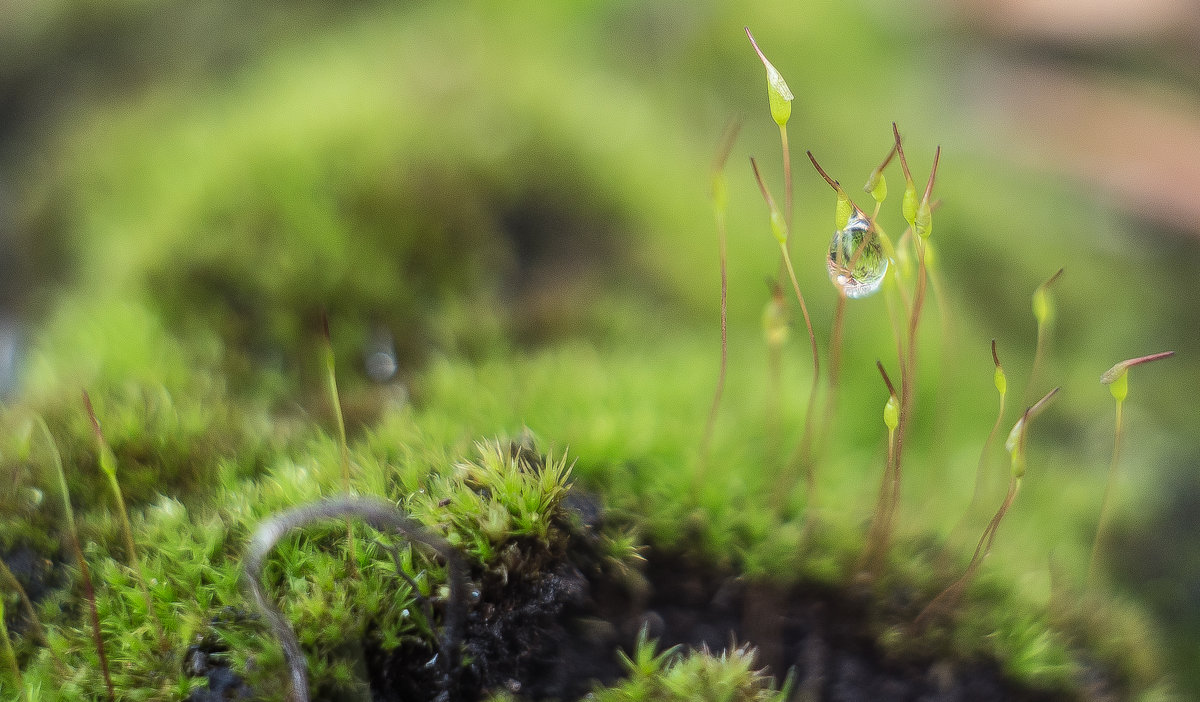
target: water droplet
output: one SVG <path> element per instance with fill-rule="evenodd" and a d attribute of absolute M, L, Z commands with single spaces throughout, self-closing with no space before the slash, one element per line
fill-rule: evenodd
<path fill-rule="evenodd" d="M 389 330 L 383 327 L 375 327 L 364 349 L 364 364 L 368 376 L 372 381 L 382 384 L 392 380 L 398 370 L 398 360 L 396 354 L 394 340 Z"/>
<path fill-rule="evenodd" d="M 887 270 L 888 262 L 878 238 L 871 230 L 871 221 L 857 208 L 845 228 L 835 233 L 831 242 L 827 262 L 827 268 L 832 282 L 843 290 L 848 298 L 862 298 L 876 292 L 881 285 Z"/>

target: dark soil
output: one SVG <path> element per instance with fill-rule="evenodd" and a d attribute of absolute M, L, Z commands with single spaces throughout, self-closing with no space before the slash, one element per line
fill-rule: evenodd
<path fill-rule="evenodd" d="M 798 693 L 809 699 L 836 701 L 990 702 L 1076 700 L 1084 696 L 1067 692 L 1030 689 L 1004 677 L 995 661 L 968 661 L 926 656 L 899 659 L 887 656 L 875 643 L 869 631 L 868 602 L 832 588 L 800 585 L 787 589 L 747 581 L 735 575 L 671 553 L 650 552 L 643 572 L 645 580 L 620 578 L 600 567 L 584 533 L 572 539 L 573 546 L 557 561 L 541 556 L 544 569 L 509 570 L 506 580 L 484 574 L 463 637 L 466 665 L 450 691 L 439 683 L 432 650 L 369 651 L 367 665 L 375 702 L 475 700 L 504 689 L 530 700 L 578 700 L 598 684 L 614 684 L 623 674 L 617 650 L 631 650 L 642 626 L 665 647 L 677 644 L 719 652 L 734 642 L 758 646 L 760 663 L 776 674 L 795 669 Z M 531 562 L 540 558 L 526 551 L 523 556 Z"/>
<path fill-rule="evenodd" d="M 37 603 L 49 592 L 63 585 L 61 568 L 60 553 L 49 554 L 53 557 L 49 559 L 32 546 L 23 543 L 19 543 L 7 550 L 0 550 L 0 557 L 33 603 Z M 30 624 L 24 608 L 19 606 L 6 607 L 6 624 L 10 630 L 20 633 L 25 631 Z"/>

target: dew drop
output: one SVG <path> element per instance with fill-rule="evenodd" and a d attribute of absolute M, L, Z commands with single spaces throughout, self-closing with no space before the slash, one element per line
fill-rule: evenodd
<path fill-rule="evenodd" d="M 364 349 L 364 364 L 368 376 L 372 381 L 382 384 L 391 381 L 396 374 L 399 366 L 393 337 L 388 329 L 384 327 L 375 327 Z"/>
<path fill-rule="evenodd" d="M 832 282 L 843 290 L 848 298 L 862 298 L 870 295 L 880 288 L 888 267 L 888 260 L 883 253 L 879 238 L 872 233 L 870 220 L 857 208 L 845 228 L 835 233 L 830 244 L 827 262 L 827 268 Z"/>

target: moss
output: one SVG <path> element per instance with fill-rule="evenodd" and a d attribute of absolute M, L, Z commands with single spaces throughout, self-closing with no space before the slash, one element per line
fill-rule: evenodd
<path fill-rule="evenodd" d="M 422 8 L 369 11 L 322 31 L 272 43 L 240 64 L 230 85 L 156 86 L 78 118 L 58 137 L 31 222 L 71 242 L 73 283 L 38 328 L 21 398 L 4 412 L 0 482 L 0 547 L 28 546 L 57 559 L 57 512 L 40 459 L 23 447 L 20 428 L 30 410 L 45 415 L 67 461 L 73 499 L 80 506 L 121 691 L 131 699 L 182 698 L 205 681 L 181 672 L 192 651 L 261 690 L 282 690 L 283 658 L 238 588 L 240 556 L 251 528 L 277 511 L 339 491 L 337 446 L 316 428 L 331 426 L 316 361 L 317 321 L 324 308 L 333 321 L 358 492 L 388 497 L 472 555 L 477 581 L 499 582 L 501 572 L 546 573 L 576 526 L 563 504 L 567 473 L 624 527 L 588 547 L 591 566 L 629 572 L 641 542 L 686 552 L 761 581 L 862 588 L 854 578 L 884 452 L 874 361 L 893 352 L 884 305 L 865 300 L 849 314 L 840 407 L 826 441 L 816 503 L 773 473 L 764 398 L 771 390 L 758 323 L 762 272 L 775 270 L 769 237 L 749 225 L 750 178 L 731 178 L 730 387 L 717 421 L 707 481 L 696 485 L 695 458 L 715 367 L 715 278 L 700 262 L 711 254 L 698 186 L 708 150 L 693 96 L 653 83 L 627 81 L 588 59 L 610 52 L 610 35 L 545 9 L 531 14 Z M 938 300 L 954 324 L 926 323 L 914 422 L 897 535 L 883 574 L 868 590 L 876 638 L 897 655 L 950 651 L 996 659 L 1015 677 L 1044 686 L 1068 686 L 1097 659 L 1134 690 L 1151 689 L 1158 677 L 1154 637 L 1135 603 L 1071 607 L 1100 485 L 1087 471 L 1094 461 L 1093 360 L 1116 343 L 1069 323 L 1102 308 L 1120 320 L 1140 315 L 1144 296 L 1107 294 L 1116 274 L 1153 278 L 1156 261 L 1142 251 L 1096 255 L 1091 276 L 1070 270 L 1060 286 L 1063 360 L 1048 368 L 1068 388 L 1061 416 L 1031 438 L 1029 482 L 978 580 L 950 619 L 921 638 L 907 625 L 969 555 L 939 546 L 967 500 L 981 441 L 992 421 L 986 339 L 998 334 L 1015 384 L 1033 355 L 1027 292 L 1093 235 L 1090 205 L 1065 189 L 1027 180 L 987 159 L 958 156 L 942 178 L 948 203 L 936 236 L 954 300 Z M 437 561 L 401 544 L 395 559 L 368 529 L 355 531 L 366 545 L 349 564 L 336 525 L 289 536 L 272 559 L 267 576 L 307 649 L 319 692 L 364 695 L 366 648 L 427 654 L 435 625 L 411 590 L 438 601 L 442 575 Z M 630 656 L 648 666 L 611 699 L 687 695 L 716 680 L 738 700 L 773 696 L 744 651 L 659 658 L 645 641 Z M 42 599 L 53 647 L 76 668 L 64 677 L 27 641 L 17 643 L 30 686 L 67 699 L 103 691 L 75 588 Z M 136 537 L 170 648 L 159 650 L 124 565 L 78 394 L 91 390 L 138 524 Z M 862 103 L 819 70 L 797 78 L 798 110 L 844 159 L 877 159 Z M 820 321 L 831 315 L 823 269 L 828 212 L 806 205 L 797 219 L 799 275 Z M 788 346 L 778 413 L 786 445 L 797 442 L 810 382 L 799 351 Z M 838 33 L 805 22 L 778 63 L 843 49 Z M 387 384 L 370 383 L 358 358 L 381 329 L 400 372 Z M 556 458 L 504 443 L 475 445 L 481 436 L 521 436 L 529 426 Z M 853 56 L 881 71 L 898 52 L 860 40 Z M 477 45 L 460 42 L 463 27 L 494 27 Z M 638 22 L 594 8 L 612 28 Z M 857 26 L 849 10 L 829 10 L 839 26 Z M 1042 567 L 1052 555 L 1062 572 L 1056 584 Z M 1138 488 L 1153 481 L 1152 471 L 1130 470 Z"/>

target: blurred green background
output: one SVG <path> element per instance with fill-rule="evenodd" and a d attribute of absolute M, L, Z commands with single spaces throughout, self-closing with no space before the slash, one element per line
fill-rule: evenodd
<path fill-rule="evenodd" d="M 896 120 L 919 180 L 941 145 L 935 237 L 952 332 L 931 337 L 923 357 L 925 392 L 905 494 L 911 531 L 948 532 L 969 498 L 976 458 L 994 409 L 988 342 L 997 339 L 1017 404 L 1057 383 L 1065 391 L 1036 431 L 1026 487 L 992 559 L 1047 592 L 1051 558 L 1077 573 L 1086 557 L 1111 449 L 1112 400 L 1097 378 L 1118 360 L 1168 349 L 1178 358 L 1133 372 L 1109 574 L 1120 596 L 1147 608 L 1164 634 L 1172 676 L 1200 691 L 1193 663 L 1200 651 L 1199 441 L 1200 251 L 1200 67 L 1193 51 L 1200 25 L 1179 3 L 931 2 L 784 3 L 654 2 L 175 2 L 168 0 L 12 0 L 0 4 L 0 378 L 9 398 L 48 398 L 80 385 L 104 389 L 142 380 L 232 401 L 288 403 L 321 390 L 314 362 L 321 311 L 328 310 L 350 393 L 382 380 L 486 435 L 524 424 L 587 461 L 652 459 L 665 442 L 698 442 L 718 356 L 716 236 L 708 201 L 709 168 L 724 124 L 740 114 L 745 124 L 729 164 L 731 381 L 714 453 L 717 464 L 754 465 L 744 445 L 762 442 L 761 409 L 766 373 L 760 316 L 777 255 L 745 157 L 756 155 L 777 194 L 782 190 L 777 132 L 767 113 L 761 68 L 742 31 L 747 24 L 796 95 L 791 125 L 797 210 L 792 254 L 824 345 L 835 300 L 822 263 L 832 229 L 833 197 L 802 157 L 807 148 L 854 193 L 887 152 Z M 845 389 L 822 489 L 849 499 L 849 521 L 865 519 L 882 461 L 882 389 L 872 365 L 894 353 L 881 296 L 850 304 Z M 1029 294 L 1059 267 L 1057 324 L 1041 387 L 1025 391 L 1035 337 Z M 797 325 L 788 350 L 788 381 L 807 382 L 804 333 Z M 438 388 L 462 366 L 478 369 L 477 386 L 451 393 Z M 772 478 L 750 469 L 743 493 L 762 496 Z M 614 434 L 621 434 L 624 456 L 588 456 Z M 805 392 L 784 395 L 784 416 L 801 417 Z M 930 307 L 925 330 L 938 329 L 939 311 Z"/>

